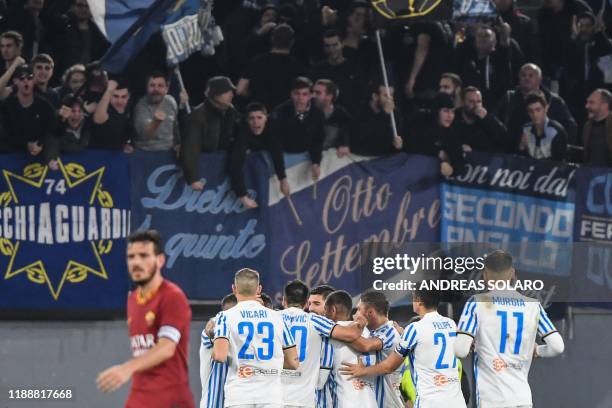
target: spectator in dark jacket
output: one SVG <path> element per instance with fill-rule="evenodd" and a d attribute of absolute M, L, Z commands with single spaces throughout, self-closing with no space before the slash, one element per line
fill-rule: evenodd
<path fill-rule="evenodd" d="M 577 130 L 575 121 L 573 117 L 562 98 L 546 89 L 542 87 L 542 73 L 539 67 L 531 63 L 527 63 L 521 69 L 519 75 L 519 85 L 516 89 L 508 91 L 499 104 L 497 110 L 497 115 L 504 124 L 508 130 L 509 136 L 513 141 L 515 146 L 518 145 L 522 132 L 522 126 L 529 121 L 525 103 L 526 96 L 531 92 L 539 90 L 543 92 L 547 99 L 549 107 L 548 114 L 550 118 L 560 123 L 567 132 L 569 143 L 575 143 Z"/>
<path fill-rule="evenodd" d="M 283 152 L 290 153 L 301 153 L 308 152 L 312 163 L 311 170 L 313 180 L 318 180 L 320 173 L 320 164 L 322 156 L 324 133 L 324 115 L 315 105 L 312 100 L 312 83 L 308 78 L 299 77 L 294 80 L 291 92 L 291 99 L 276 107 L 271 115 L 273 140 L 272 153 L 275 162 L 282 163 L 280 156 Z M 285 179 L 284 167 L 279 178 Z M 289 185 L 285 185 L 282 190 L 283 194 L 288 195 L 288 191 L 283 191 Z"/>
<path fill-rule="evenodd" d="M 5 30 L 14 30 L 19 32 L 23 37 L 23 47 L 22 54 L 26 60 L 30 60 L 36 55 L 40 53 L 53 53 L 52 43 L 52 39 L 57 30 L 57 19 L 43 12 L 44 0 L 26 0 L 15 2 L 9 9 L 6 18 L 2 20 L 2 28 Z"/>
<path fill-rule="evenodd" d="M 324 125 L 324 136 L 323 149 L 333 148 L 337 148 L 337 155 L 340 159 L 350 153 L 350 135 L 351 118 L 347 112 L 343 107 L 336 104 L 336 99 L 340 91 L 334 82 L 327 79 L 319 79 L 314 86 L 314 95 L 316 106 L 322 111 L 325 118 Z"/>
<path fill-rule="evenodd" d="M 130 96 L 130 93 L 126 85 L 113 80 L 108 80 L 105 92 L 96 107 L 92 117 L 93 123 L 89 147 L 99 149 L 120 151 L 122 150 L 126 153 L 132 153 L 133 149 L 131 142 L 135 133 L 130 115 L 127 108 Z"/>
<path fill-rule="evenodd" d="M 584 126 L 583 135 L 585 158 L 585 163 L 595 166 L 608 167 L 612 167 L 612 113 L 611 109 L 612 103 L 612 93 L 604 89 L 597 89 L 589 97 L 587 101 L 586 107 L 589 119 Z"/>
<path fill-rule="evenodd" d="M 401 136 L 402 132 L 402 125 L 399 120 L 401 117 L 395 108 L 394 91 L 392 87 L 387 88 L 378 84 L 371 88 L 370 98 L 369 102 L 360 114 L 356 115 L 353 123 L 350 141 L 351 143 L 350 150 L 356 154 L 368 156 L 377 156 L 386 155 L 398 152 L 402 148 L 403 140 Z M 395 113 L 395 117 L 397 121 L 397 134 L 394 134 L 391 122 L 391 112 Z"/>
<path fill-rule="evenodd" d="M 567 135 L 564 128 L 557 122 L 548 118 L 547 114 L 548 110 L 548 103 L 544 95 L 540 90 L 527 95 L 525 102 L 530 120 L 523 128 L 523 132 L 519 149 L 520 152 L 534 159 L 545 159 L 557 161 L 565 161 L 567 154 Z"/>
<path fill-rule="evenodd" d="M 59 108 L 60 104 L 60 99 L 59 92 L 55 89 L 49 86 L 49 82 L 53 75 L 55 63 L 49 54 L 39 54 L 33 58 L 31 65 L 33 66 L 34 77 L 36 88 L 36 93 L 47 100 L 55 109 Z"/>
<path fill-rule="evenodd" d="M 464 151 L 477 151 L 495 153 L 502 153 L 507 152 L 511 144 L 508 138 L 506 128 L 494 114 L 487 111 L 483 106 L 481 93 L 476 87 L 466 87 L 461 91 L 462 107 L 456 110 L 454 124 L 458 137 L 461 141 Z"/>
<path fill-rule="evenodd" d="M 198 177 L 198 159 L 201 152 L 211 152 L 219 150 L 227 150 L 232 143 L 234 129 L 239 119 L 238 113 L 232 104 L 235 88 L 230 79 L 222 76 L 210 78 L 207 85 L 205 101 L 197 107 L 193 111 L 186 119 L 185 130 L 182 134 L 182 140 L 179 157 L 183 169 L 185 180 L 194 190 L 201 190 L 205 187 Z"/>
<path fill-rule="evenodd" d="M 10 67 L 14 65 L 15 61 L 21 56 L 23 44 L 23 38 L 21 34 L 15 31 L 8 31 L 0 34 L 0 52 L 3 62 L 0 68 L 0 75 L 4 74 Z M 25 64 L 25 60 L 21 59 L 19 65 Z"/>
<path fill-rule="evenodd" d="M 434 99 L 431 113 L 425 116 L 420 122 L 411 127 L 411 131 L 407 136 L 405 147 L 408 152 L 429 155 L 440 159 L 440 170 L 441 174 L 447 177 L 462 171 L 464 164 L 463 152 L 461 142 L 452 125 L 455 118 L 455 107 L 453 98 L 449 95 L 444 93 L 439 93 Z"/>
<path fill-rule="evenodd" d="M 63 153 L 77 153 L 87 148 L 91 137 L 91 122 L 86 120 L 85 111 L 82 100 L 72 95 L 67 95 L 62 102 L 59 112 L 60 121 L 57 126 L 55 134 L 48 144 L 48 148 L 44 152 L 45 157 L 49 160 L 50 167 L 57 167 L 57 158 Z"/>
<path fill-rule="evenodd" d="M 244 206 L 249 209 L 259 206 L 253 197 L 252 199 L 248 194 L 244 178 L 244 165 L 248 153 L 253 151 L 270 150 L 272 142 L 270 128 L 268 125 L 268 112 L 264 105 L 259 103 L 254 102 L 249 104 L 246 109 L 246 123 L 242 125 L 236 134 L 236 137 L 229 149 L 228 156 L 228 169 L 231 185 L 233 190 Z M 287 191 L 285 186 L 287 183 L 286 178 L 281 178 L 284 170 L 282 163 L 274 162 L 275 170 L 281 183 L 281 191 Z"/>
<path fill-rule="evenodd" d="M 39 155 L 47 142 L 51 137 L 55 126 L 55 113 L 53 108 L 46 100 L 35 94 L 34 75 L 30 66 L 22 65 L 16 69 L 13 76 L 14 92 L 3 102 L 1 119 L 8 137 L 9 150 L 16 151 L 26 151 L 33 156 Z"/>
<path fill-rule="evenodd" d="M 447 94 L 451 95 L 454 99 L 456 108 L 461 107 L 461 96 L 463 85 L 463 81 L 457 74 L 453 73 L 443 73 L 440 78 L 438 92 Z"/>
<path fill-rule="evenodd" d="M 249 60 L 258 55 L 266 53 L 269 49 L 271 38 L 271 34 L 273 30 L 277 25 L 278 17 L 278 9 L 273 3 L 269 3 L 262 9 L 259 22 L 253 29 L 246 39 L 245 42 L 245 57 Z"/>
<path fill-rule="evenodd" d="M 458 47 L 456 53 L 456 71 L 463 80 L 465 85 L 477 87 L 482 93 L 485 104 L 489 104 L 496 100 L 512 87 L 512 69 L 509 26 L 505 23 L 503 26 L 505 30 L 502 37 L 498 40 L 494 30 L 485 26 L 478 29 L 474 41 L 467 40 Z"/>

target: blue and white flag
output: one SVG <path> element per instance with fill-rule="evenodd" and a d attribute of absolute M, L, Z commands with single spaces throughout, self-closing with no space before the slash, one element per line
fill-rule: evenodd
<path fill-rule="evenodd" d="M 220 43 L 222 39 L 221 31 L 214 21 L 211 14 L 212 0 L 132 0 L 128 3 L 122 0 L 107 0 L 98 2 L 91 1 L 93 18 L 112 45 L 102 59 L 102 68 L 112 73 L 119 73 L 124 70 L 131 59 L 141 51 L 154 33 L 161 31 L 168 47 L 167 62 L 171 65 L 175 65 L 179 62 L 184 60 L 192 53 L 200 49 L 204 54 L 210 55 L 214 53 L 214 47 Z"/>

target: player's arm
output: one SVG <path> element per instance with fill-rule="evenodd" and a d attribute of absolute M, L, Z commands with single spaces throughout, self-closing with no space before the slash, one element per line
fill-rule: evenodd
<path fill-rule="evenodd" d="M 539 314 L 538 333 L 546 344 L 537 346 L 535 351 L 537 357 L 554 357 L 564 352 L 564 343 L 562 338 L 549 318 L 544 308 L 540 305 L 539 308 Z"/>
<path fill-rule="evenodd" d="M 226 362 L 229 352 L 229 329 L 227 323 L 227 319 L 223 312 L 219 312 L 215 318 L 214 329 L 214 336 L 212 357 L 213 361 L 221 362 L 222 363 Z"/>
<path fill-rule="evenodd" d="M 350 343 L 349 346 L 353 349 L 359 352 L 365 352 L 367 353 L 382 350 L 383 346 L 383 342 L 381 338 L 375 337 L 365 338 L 361 336 L 358 339 Z"/>
<path fill-rule="evenodd" d="M 465 358 L 471 350 L 475 335 L 478 327 L 477 306 L 476 298 L 473 295 L 466 303 L 465 305 L 457 326 L 457 336 L 454 345 L 456 358 Z"/>
<path fill-rule="evenodd" d="M 332 338 L 346 343 L 350 343 L 358 339 L 361 335 L 366 324 L 365 319 L 358 319 L 346 326 L 339 325 L 326 317 L 310 313 L 310 316 L 313 327 L 323 338 Z"/>
<path fill-rule="evenodd" d="M 403 357 L 398 353 L 391 353 L 386 359 L 379 363 L 368 367 L 364 366 L 360 358 L 356 364 L 346 362 L 342 362 L 342 366 L 339 370 L 341 374 L 353 377 L 376 376 L 384 375 L 392 373 L 400 367 L 403 361 Z"/>
<path fill-rule="evenodd" d="M 111 367 L 99 374 L 96 382 L 99 389 L 104 392 L 111 392 L 116 390 L 128 381 L 132 376 L 135 373 L 147 370 L 156 366 L 167 360 L 173 356 L 175 352 L 177 344 L 172 339 L 164 337 L 160 337 L 156 345 L 141 355 L 133 358 L 122 364 Z"/>
<path fill-rule="evenodd" d="M 293 347 L 283 349 L 284 357 L 284 362 L 283 369 L 296 370 L 299 368 L 299 357 L 297 353 L 297 349 L 295 345 L 291 346 Z"/>

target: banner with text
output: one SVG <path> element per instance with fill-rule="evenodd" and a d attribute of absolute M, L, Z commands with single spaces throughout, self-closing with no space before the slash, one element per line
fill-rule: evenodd
<path fill-rule="evenodd" d="M 125 261 L 125 237 L 130 233 L 130 210 L 128 174 L 128 162 L 123 154 L 89 151 L 76 155 L 65 155 L 59 163 L 59 169 L 55 171 L 23 154 L 3 155 L 0 183 L 0 271 L 3 276 L 0 287 L 0 308 L 4 310 L 117 310 L 125 307 L 125 296 L 129 287 Z"/>

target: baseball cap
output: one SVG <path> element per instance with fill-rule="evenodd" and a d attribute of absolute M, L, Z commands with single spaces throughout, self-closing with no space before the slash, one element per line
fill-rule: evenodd
<path fill-rule="evenodd" d="M 27 64 L 22 64 L 15 69 L 13 76 L 14 79 L 22 79 L 29 76 L 33 75 L 33 71 L 31 67 Z"/>

